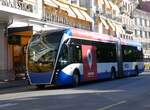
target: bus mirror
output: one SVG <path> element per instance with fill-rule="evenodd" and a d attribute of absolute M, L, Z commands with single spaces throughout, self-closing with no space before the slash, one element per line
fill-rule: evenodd
<path fill-rule="evenodd" d="M 65 43 L 67 47 L 70 47 L 70 39 Z"/>

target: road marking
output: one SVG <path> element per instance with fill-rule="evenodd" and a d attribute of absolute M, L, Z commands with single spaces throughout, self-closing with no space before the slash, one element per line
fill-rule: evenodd
<path fill-rule="evenodd" d="M 3 108 L 13 106 L 18 104 L 16 103 L 9 103 L 5 104 L 1 104 L 0 107 L 1 108 Z"/>
<path fill-rule="evenodd" d="M 99 110 L 106 110 L 119 105 L 126 103 L 126 101 L 122 101 L 120 102 L 106 106 L 98 109 Z"/>

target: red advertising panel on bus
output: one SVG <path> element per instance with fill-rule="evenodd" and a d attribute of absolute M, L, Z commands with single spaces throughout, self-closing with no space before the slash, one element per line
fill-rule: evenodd
<path fill-rule="evenodd" d="M 97 79 L 97 73 L 96 75 L 97 71 L 96 58 L 96 47 L 95 46 L 87 45 L 82 45 L 82 57 L 83 65 L 84 79 L 86 81 L 93 80 Z"/>

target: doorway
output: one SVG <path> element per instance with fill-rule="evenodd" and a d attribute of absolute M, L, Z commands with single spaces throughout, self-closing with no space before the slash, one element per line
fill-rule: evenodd
<path fill-rule="evenodd" d="M 25 27 L 21 27 L 9 28 L 8 31 L 8 44 L 11 45 L 12 45 L 12 54 L 13 68 L 15 79 L 20 79 L 25 78 L 26 74 L 26 48 L 28 44 L 28 42 L 30 38 L 33 34 L 33 28 L 32 26 L 29 26 Z"/>

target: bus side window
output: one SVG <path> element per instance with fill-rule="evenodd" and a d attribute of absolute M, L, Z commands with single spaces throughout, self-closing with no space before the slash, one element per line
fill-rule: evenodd
<path fill-rule="evenodd" d="M 116 62 L 116 51 L 115 44 L 101 43 L 102 44 L 97 44 L 96 57 L 97 55 L 97 62 L 100 62 L 98 63 L 103 62 Z"/>
<path fill-rule="evenodd" d="M 101 53 L 99 48 L 97 48 L 96 51 L 96 56 L 97 62 L 100 62 L 101 58 Z"/>
<path fill-rule="evenodd" d="M 123 45 L 122 47 L 123 51 L 122 50 L 123 54 L 123 61 L 129 62 L 142 61 L 143 60 L 142 58 L 143 54 L 142 56 L 142 50 L 141 52 L 136 48 L 138 47 L 130 46 Z"/>

